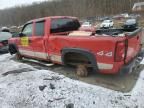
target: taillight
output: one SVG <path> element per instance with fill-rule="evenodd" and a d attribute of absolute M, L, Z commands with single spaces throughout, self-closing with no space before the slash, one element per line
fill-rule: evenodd
<path fill-rule="evenodd" d="M 3 41 L 1 42 L 4 46 L 8 45 L 8 40 Z"/>
<path fill-rule="evenodd" d="M 123 61 L 125 56 L 125 42 L 118 42 L 116 46 L 115 55 L 115 61 L 118 62 Z"/>

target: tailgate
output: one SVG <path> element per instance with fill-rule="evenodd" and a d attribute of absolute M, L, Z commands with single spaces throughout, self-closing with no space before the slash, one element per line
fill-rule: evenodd
<path fill-rule="evenodd" d="M 141 43 L 142 29 L 140 28 L 134 31 L 135 32 L 127 33 L 126 36 L 126 44 L 127 48 L 126 46 L 127 51 L 126 52 L 126 56 L 125 61 L 126 63 L 133 59 L 139 52 L 141 48 Z"/>

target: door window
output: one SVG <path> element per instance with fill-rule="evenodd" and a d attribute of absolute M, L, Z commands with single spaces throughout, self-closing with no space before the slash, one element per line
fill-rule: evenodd
<path fill-rule="evenodd" d="M 22 32 L 24 35 L 28 36 L 32 36 L 32 30 L 33 32 L 32 26 L 32 22 L 31 24 L 27 24 L 24 28 Z"/>
<path fill-rule="evenodd" d="M 44 21 L 40 21 L 42 22 L 36 22 L 36 27 L 35 36 L 44 36 Z"/>

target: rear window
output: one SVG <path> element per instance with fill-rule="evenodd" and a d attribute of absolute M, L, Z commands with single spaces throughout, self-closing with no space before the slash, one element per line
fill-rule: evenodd
<path fill-rule="evenodd" d="M 51 33 L 53 33 L 66 32 L 76 30 L 80 27 L 80 23 L 77 21 L 79 20 L 67 18 L 62 18 L 60 19 L 52 19 L 51 24 Z"/>
<path fill-rule="evenodd" d="M 105 20 L 102 22 L 106 23 L 113 22 L 110 20 Z"/>

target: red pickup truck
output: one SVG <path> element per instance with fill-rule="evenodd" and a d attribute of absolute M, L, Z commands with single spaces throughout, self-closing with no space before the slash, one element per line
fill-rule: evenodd
<path fill-rule="evenodd" d="M 32 20 L 26 23 L 18 37 L 12 38 L 9 41 L 9 52 L 12 54 L 16 54 L 18 58 L 27 57 L 32 58 L 40 60 L 50 61 L 54 63 L 62 64 L 66 65 L 67 64 L 79 66 L 79 65 L 83 65 L 87 67 L 91 67 L 94 71 L 107 74 L 115 74 L 119 72 L 127 72 L 131 71 L 136 60 L 135 58 L 137 57 L 141 50 L 141 44 L 142 28 L 136 28 L 127 30 L 122 28 L 120 29 L 100 29 L 93 32 L 83 31 L 79 31 L 80 24 L 77 18 L 73 17 L 65 16 L 54 16 L 52 17 L 48 17 L 37 19 Z"/>

